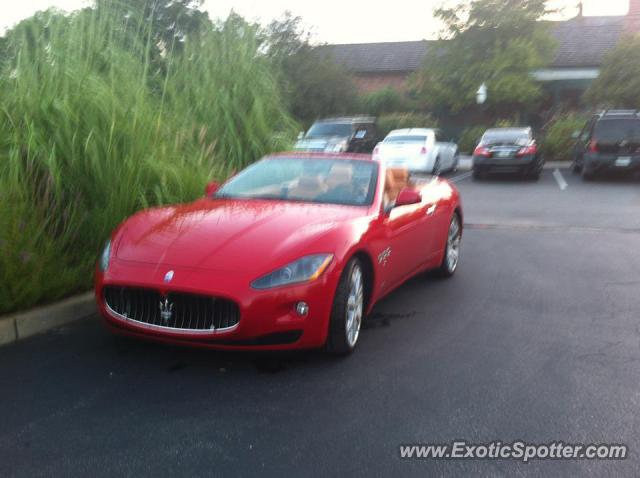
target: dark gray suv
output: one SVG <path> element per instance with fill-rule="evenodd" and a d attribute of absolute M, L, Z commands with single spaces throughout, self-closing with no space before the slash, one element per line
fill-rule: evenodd
<path fill-rule="evenodd" d="M 589 180 L 601 173 L 618 171 L 627 173 L 640 172 L 640 112 L 635 110 L 609 110 L 593 116 L 578 136 L 574 151 L 573 171 L 582 174 L 583 179 Z"/>
<path fill-rule="evenodd" d="M 315 121 L 306 134 L 300 136 L 294 147 L 298 151 L 339 153 L 344 152 L 371 153 L 376 143 L 377 133 L 375 117 L 354 117 L 329 118 Z"/>

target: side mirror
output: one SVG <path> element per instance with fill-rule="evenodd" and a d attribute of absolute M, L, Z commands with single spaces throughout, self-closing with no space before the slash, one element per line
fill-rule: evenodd
<path fill-rule="evenodd" d="M 300 131 L 297 136 L 298 141 L 299 140 L 303 139 L 304 135 L 304 132 L 302 131 Z"/>
<path fill-rule="evenodd" d="M 205 190 L 205 195 L 206 197 L 210 197 L 212 195 L 219 189 L 220 185 L 219 183 L 215 181 L 211 181 L 206 185 Z"/>
<path fill-rule="evenodd" d="M 395 207 L 414 204 L 420 203 L 422 200 L 421 194 L 414 189 L 410 188 L 403 188 L 400 192 L 395 202 Z"/>

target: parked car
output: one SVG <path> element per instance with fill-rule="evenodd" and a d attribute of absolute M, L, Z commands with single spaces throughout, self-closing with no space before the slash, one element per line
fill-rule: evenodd
<path fill-rule="evenodd" d="M 400 129 L 392 131 L 374 148 L 373 159 L 382 162 L 388 167 L 403 167 L 412 172 L 427 173 L 436 175 L 442 172 L 456 170 L 458 162 L 457 146 L 455 143 L 439 141 L 439 133 L 438 129 L 416 128 Z"/>
<path fill-rule="evenodd" d="M 249 350 L 313 348 L 323 347 L 336 354 L 350 353 L 357 344 L 362 320 L 377 302 L 416 273 L 436 268 L 442 276 L 451 276 L 457 270 L 463 221 L 459 194 L 453 185 L 438 177 L 412 181 L 406 169 L 386 169 L 367 155 L 293 153 L 270 156 L 252 165 L 220 186 L 211 182 L 204 197 L 189 204 L 161 207 L 139 212 L 116 229 L 97 263 L 95 293 L 101 314 L 112 331 L 139 338 L 200 347 Z"/>
<path fill-rule="evenodd" d="M 593 179 L 596 175 L 609 171 L 632 172 L 640 172 L 640 111 L 634 110 L 609 110 L 593 116 L 582 131 L 578 135 L 574 151 L 573 171 L 581 174 L 585 180 Z"/>
<path fill-rule="evenodd" d="M 492 173 L 516 173 L 537 180 L 540 176 L 545 162 L 539 152 L 531 127 L 526 127 L 520 128 L 496 128 L 488 129 L 483 135 L 473 154 L 473 178 L 478 179 Z"/>
<path fill-rule="evenodd" d="M 375 144 L 377 132 L 376 119 L 372 117 L 344 117 L 340 118 L 329 118 L 316 121 L 306 133 L 299 138 L 294 147 L 296 151 L 341 153 L 342 152 L 371 153 Z"/>

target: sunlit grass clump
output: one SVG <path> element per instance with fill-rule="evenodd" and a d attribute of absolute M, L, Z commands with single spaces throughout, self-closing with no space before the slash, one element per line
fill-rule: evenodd
<path fill-rule="evenodd" d="M 108 8 L 87 9 L 69 16 L 46 12 L 20 24 L 6 36 L 0 72 L 0 313 L 16 310 L 90 288 L 94 260 L 112 229 L 124 218 L 144 206 L 191 200 L 201 195 L 207 181 L 241 167 L 268 152 L 285 146 L 295 128 L 282 105 L 270 66 L 260 57 L 255 33 L 245 25 L 231 20 L 169 45 L 154 40 L 149 19 L 116 5 Z"/>

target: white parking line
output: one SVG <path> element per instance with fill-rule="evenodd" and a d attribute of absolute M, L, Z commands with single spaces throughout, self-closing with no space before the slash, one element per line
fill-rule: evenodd
<path fill-rule="evenodd" d="M 472 171 L 470 171 L 459 175 L 448 179 L 448 180 L 453 183 L 458 182 L 471 176 L 472 175 Z"/>
<path fill-rule="evenodd" d="M 559 169 L 557 168 L 553 171 L 553 175 L 560 189 L 560 190 L 564 191 L 568 186 L 568 185 Z"/>

